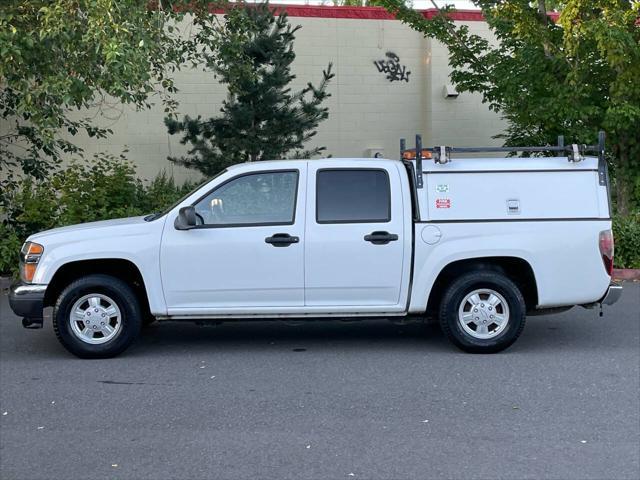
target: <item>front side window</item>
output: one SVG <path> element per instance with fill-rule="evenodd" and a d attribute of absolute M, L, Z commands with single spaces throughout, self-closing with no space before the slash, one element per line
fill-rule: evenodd
<path fill-rule="evenodd" d="M 258 172 L 237 177 L 225 183 L 217 188 L 195 204 L 195 211 L 204 225 L 219 226 L 237 226 L 260 225 L 293 224 L 294 222 L 298 175 L 297 171 L 283 171 L 279 172 Z"/>
<path fill-rule="evenodd" d="M 319 170 L 317 174 L 316 193 L 316 223 L 380 223 L 389 222 L 391 218 L 390 191 L 389 177 L 386 171 L 377 169 L 337 169 L 333 170 Z"/>

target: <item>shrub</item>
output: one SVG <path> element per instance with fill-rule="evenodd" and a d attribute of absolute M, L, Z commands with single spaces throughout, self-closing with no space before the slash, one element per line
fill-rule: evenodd
<path fill-rule="evenodd" d="M 51 228 L 57 225 L 60 205 L 58 199 L 50 181 L 46 180 L 36 180 L 28 176 L 11 191 L 6 193 L 7 211 L 7 224 L 20 238 L 25 238 L 32 233 Z"/>
<path fill-rule="evenodd" d="M 619 217 L 614 217 L 613 226 L 615 245 L 615 255 L 614 260 L 616 268 L 629 268 L 640 269 L 640 212 L 637 212 L 625 218 Z"/>
<path fill-rule="evenodd" d="M 142 188 L 140 180 L 136 179 L 134 166 L 123 157 L 102 156 L 90 164 L 82 163 L 73 163 L 67 168 L 59 171 L 53 176 L 52 183 L 54 189 L 59 197 L 60 209 L 58 220 L 58 225 L 68 225 L 86 222 L 139 215 L 145 213 L 141 211 L 139 198 Z"/>
<path fill-rule="evenodd" d="M 140 200 L 140 207 L 145 213 L 162 211 L 194 189 L 198 186 L 198 182 L 192 182 L 188 181 L 181 185 L 177 185 L 173 177 L 168 175 L 163 169 L 143 190 Z"/>
<path fill-rule="evenodd" d="M 49 178 L 38 180 L 28 177 L 17 182 L 9 191 L 3 192 L 3 204 L 0 208 L 0 274 L 15 274 L 18 264 L 18 253 L 23 241 L 31 234 L 56 227 L 93 221 L 140 215 L 164 210 L 194 188 L 194 181 L 179 185 L 163 171 L 147 184 L 136 177 L 135 167 L 122 156 L 101 155 L 88 163 L 73 163 L 65 169 L 60 169 Z"/>
<path fill-rule="evenodd" d="M 16 232 L 6 224 L 0 222 L 0 273 L 8 273 L 13 274 L 17 273 L 17 270 L 19 258 L 19 252 L 22 242 L 20 238 Z"/>

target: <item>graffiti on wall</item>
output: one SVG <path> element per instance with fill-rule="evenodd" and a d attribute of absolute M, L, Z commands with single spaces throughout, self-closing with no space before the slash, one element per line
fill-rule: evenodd
<path fill-rule="evenodd" d="M 409 76 L 411 72 L 407 70 L 406 66 L 400 64 L 400 58 L 393 52 L 386 52 L 386 59 L 379 60 L 373 62 L 379 72 L 386 74 L 386 78 L 391 82 L 398 81 L 402 81 L 409 82 Z"/>

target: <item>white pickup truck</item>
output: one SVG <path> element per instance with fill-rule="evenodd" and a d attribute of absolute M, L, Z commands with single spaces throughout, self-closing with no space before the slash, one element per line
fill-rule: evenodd
<path fill-rule="evenodd" d="M 391 317 L 406 316 L 438 318 L 443 331 L 454 344 L 468 352 L 497 352 L 511 345 L 523 331 L 526 315 L 562 310 L 575 305 L 592 306 L 617 301 L 622 288 L 611 283 L 614 253 L 603 135 L 598 146 L 498 148 L 422 148 L 418 136 L 416 149 L 402 149 L 402 160 L 357 158 L 270 161 L 241 164 L 228 168 L 163 213 L 59 228 L 30 236 L 21 251 L 21 280 L 10 289 L 10 306 L 28 328 L 42 328 L 44 307 L 53 306 L 52 320 L 57 337 L 70 352 L 85 358 L 111 357 L 122 352 L 137 338 L 143 325 L 155 319 L 185 321 L 335 317 Z M 526 158 L 462 158 L 458 155 L 490 150 L 553 151 L 562 156 Z M 583 156 L 591 148 L 598 156 Z"/>

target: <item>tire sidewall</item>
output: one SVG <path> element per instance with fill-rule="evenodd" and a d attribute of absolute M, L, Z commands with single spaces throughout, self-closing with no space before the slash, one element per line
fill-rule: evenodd
<path fill-rule="evenodd" d="M 524 327 L 526 311 L 524 299 L 516 285 L 506 277 L 497 272 L 474 272 L 461 277 L 450 286 L 443 299 L 440 318 L 443 330 L 456 345 L 466 351 L 477 353 L 493 353 L 504 349 L 511 345 L 518 337 Z M 461 303 L 468 294 L 477 289 L 491 289 L 502 295 L 508 304 L 509 312 L 509 318 L 506 328 L 496 336 L 489 339 L 479 339 L 472 336 L 463 329 L 458 319 L 458 314 Z"/>
<path fill-rule="evenodd" d="M 54 308 L 53 315 L 54 330 L 63 346 L 72 353 L 82 358 L 107 358 L 117 355 L 126 349 L 137 337 L 140 331 L 142 321 L 139 303 L 135 295 L 129 286 L 117 278 L 106 275 L 91 275 L 75 281 L 63 290 L 58 299 Z M 103 294 L 111 298 L 117 305 L 121 313 L 121 329 L 117 336 L 102 344 L 88 344 L 77 337 L 72 331 L 69 320 L 71 309 L 77 300 L 83 296 L 92 293 Z"/>

